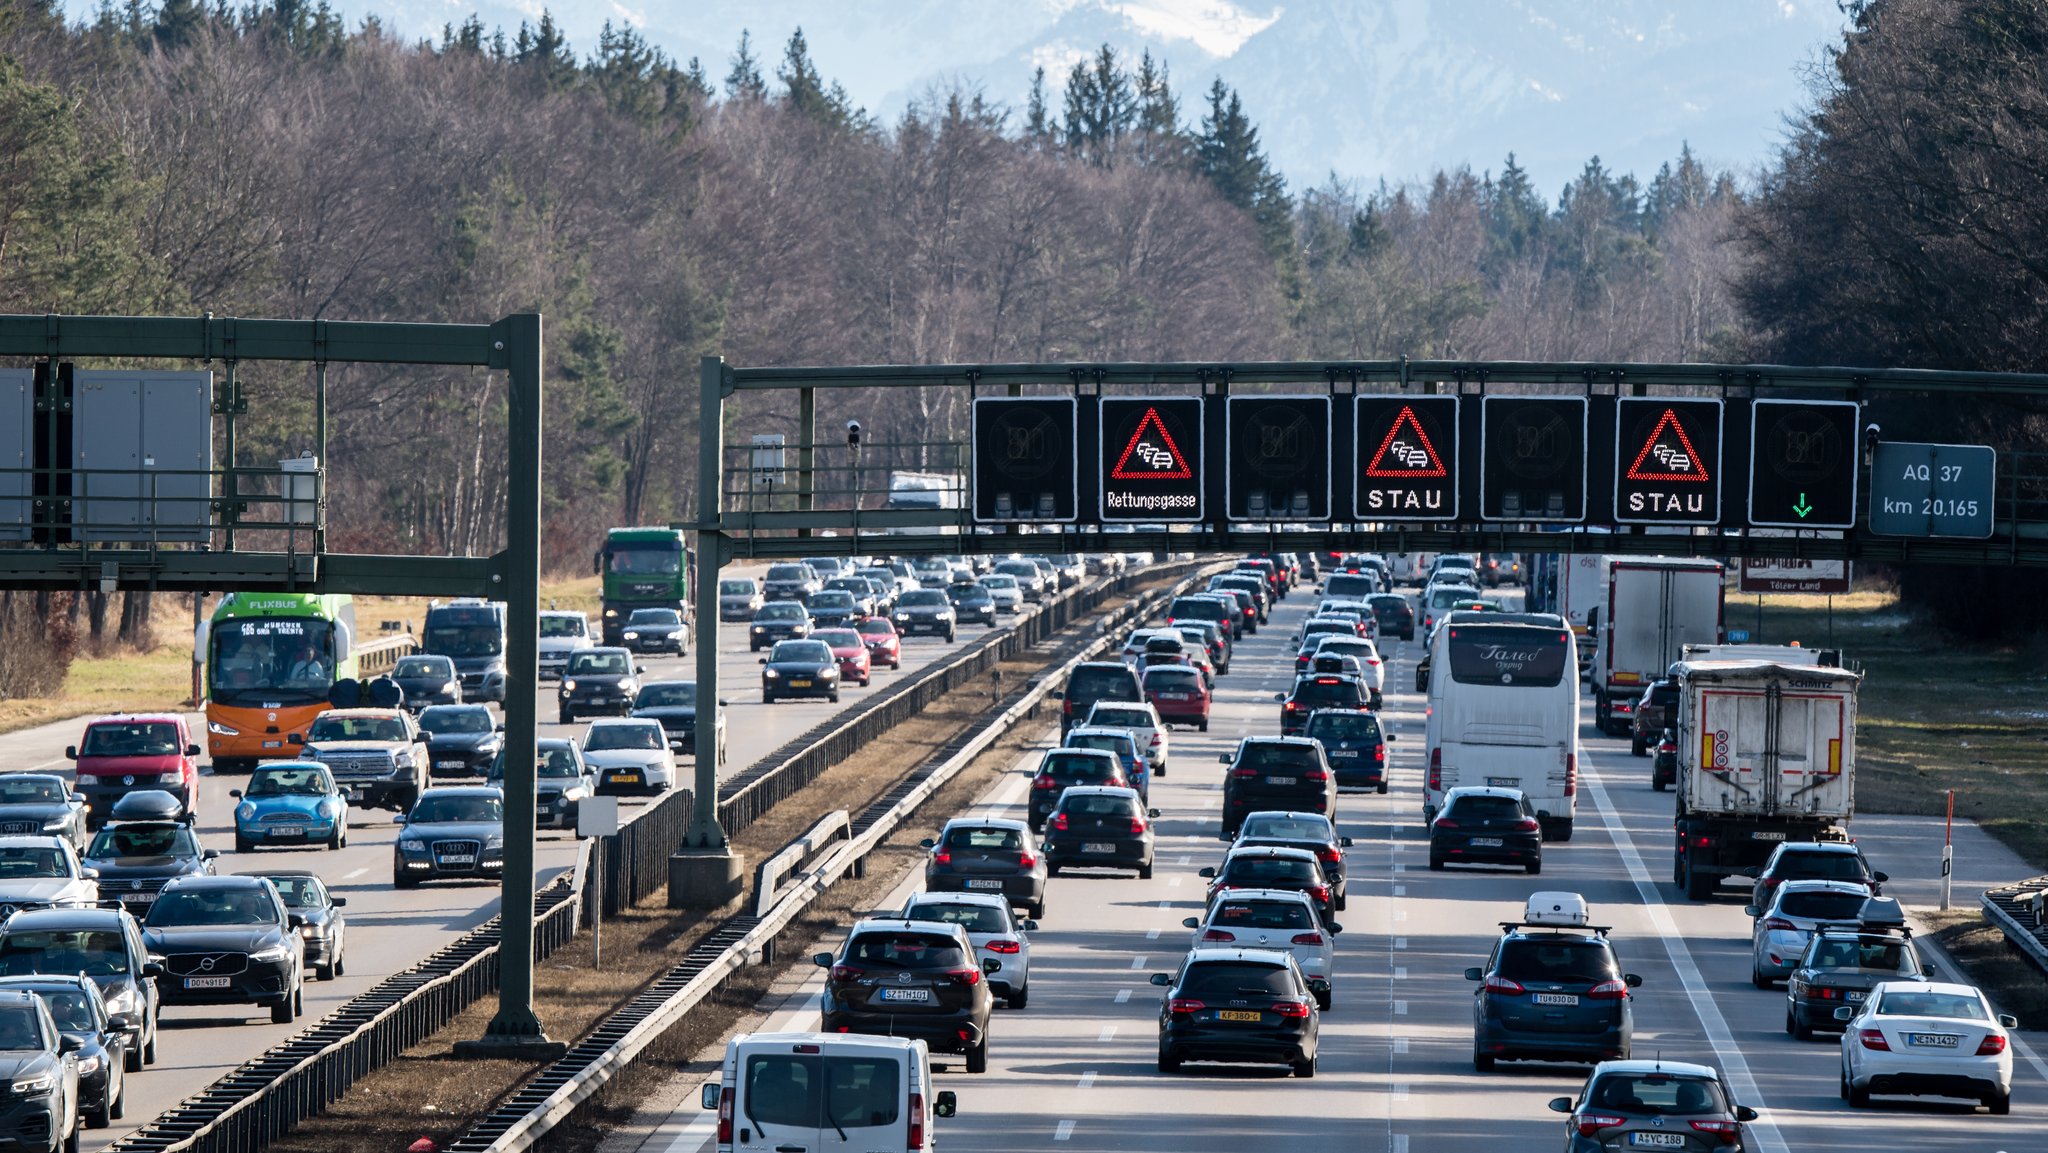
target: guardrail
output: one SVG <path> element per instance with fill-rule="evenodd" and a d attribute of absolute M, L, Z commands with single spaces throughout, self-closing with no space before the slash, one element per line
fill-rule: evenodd
<path fill-rule="evenodd" d="M 759 864 L 755 876 L 755 916 L 766 917 L 774 904 L 785 876 L 807 863 L 827 845 L 834 841 L 851 837 L 849 816 L 845 810 L 835 810 L 828 813 L 810 830 L 779 852 Z"/>
<path fill-rule="evenodd" d="M 1987 920 L 2001 929 L 2010 944 L 2029 958 L 2036 967 L 2048 974 L 2048 913 L 2048 876 L 2039 876 L 2023 882 L 1987 890 L 1981 899 L 1982 909 Z"/>
<path fill-rule="evenodd" d="M 384 635 L 355 647 L 353 654 L 357 662 L 359 676 L 374 676 L 387 674 L 395 667 L 400 659 L 417 651 L 417 640 L 409 634 Z"/>
<path fill-rule="evenodd" d="M 1148 597 L 1103 621 L 1105 635 L 1031 686 L 956 751 L 874 805 L 855 822 L 861 830 L 808 870 L 792 890 L 763 907 L 757 890 L 757 914 L 731 918 L 692 951 L 688 958 L 626 1007 L 605 1020 L 590 1035 L 447 1148 L 445 1153 L 512 1153 L 530 1148 L 663 1034 L 711 995 L 753 955 L 772 956 L 772 942 L 820 895 L 849 871 L 858 871 L 869 854 L 928 799 L 1019 723 L 1034 717 L 1038 705 L 1072 668 L 1118 643 L 1114 630 L 1133 616 L 1143 620 L 1200 577 L 1191 576 L 1173 588 Z M 803 846 L 819 829 L 815 829 L 790 847 Z"/>

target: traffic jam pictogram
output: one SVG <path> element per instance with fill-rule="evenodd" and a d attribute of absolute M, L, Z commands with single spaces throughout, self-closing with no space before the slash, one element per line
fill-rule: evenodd
<path fill-rule="evenodd" d="M 1446 522 L 1457 520 L 1458 397 L 1361 395 L 1356 400 L 1354 459 L 1363 463 L 1357 474 L 1356 511 L 1361 520 Z"/>
<path fill-rule="evenodd" d="M 1101 519 L 1106 522 L 1194 522 L 1202 519 L 1203 400 L 1198 397 L 1103 397 L 1100 402 Z"/>
<path fill-rule="evenodd" d="M 1621 397 L 1617 407 L 1615 519 L 1618 523 L 1667 524 L 1714 524 L 1720 520 L 1722 404 L 1718 399 L 1681 399 L 1662 397 Z"/>

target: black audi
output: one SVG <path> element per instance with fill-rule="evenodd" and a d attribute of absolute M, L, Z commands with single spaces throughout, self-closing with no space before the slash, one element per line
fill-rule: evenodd
<path fill-rule="evenodd" d="M 430 777 L 475 777 L 483 774 L 503 746 L 502 725 L 498 724 L 488 708 L 482 705 L 452 705 L 427 708 L 419 717 L 420 734 L 426 738 Z"/>
<path fill-rule="evenodd" d="M 86 805 L 82 795 L 72 790 L 68 781 L 58 775 L 22 772 L 0 775 L 0 835 L 58 835 L 70 840 L 75 848 L 83 845 L 86 826 Z"/>
<path fill-rule="evenodd" d="M 287 910 L 275 887 L 264 878 L 247 876 L 184 877 L 167 884 L 142 923 L 144 940 L 152 955 L 162 957 L 165 974 L 159 985 L 163 1004 L 255 1004 L 269 1007 L 272 1023 L 291 1024 L 302 1010 L 303 950 L 298 933 L 304 918 Z"/>
<path fill-rule="evenodd" d="M 639 689 L 638 675 L 646 670 L 634 663 L 632 655 L 625 648 L 604 647 L 584 650 L 572 654 L 567 662 L 559 689 L 558 723 L 570 724 L 580 717 L 597 713 L 626 716 L 633 708 Z"/>
<path fill-rule="evenodd" d="M 400 659 L 388 676 L 402 689 L 404 706 L 415 711 L 429 706 L 455 704 L 463 700 L 460 678 L 452 658 L 440 655 L 415 655 Z"/>
<path fill-rule="evenodd" d="M 761 659 L 763 704 L 790 697 L 823 697 L 835 703 L 839 700 L 840 681 L 838 660 L 828 645 L 818 640 L 785 640 L 777 643 L 767 657 Z"/>
<path fill-rule="evenodd" d="M 125 1113 L 125 1036 L 110 1018 L 97 983 L 84 975 L 0 976 L 0 992 L 23 990 L 40 996 L 76 1058 L 79 1080 L 78 1110 L 88 1128 L 106 1128 Z"/>
<path fill-rule="evenodd" d="M 394 886 L 407 889 L 429 879 L 496 879 L 503 874 L 504 805 L 499 788 L 486 786 L 444 786 L 427 789 L 407 815 L 394 849 Z"/>

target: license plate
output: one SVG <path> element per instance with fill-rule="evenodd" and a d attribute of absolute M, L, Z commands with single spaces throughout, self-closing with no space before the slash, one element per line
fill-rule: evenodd
<path fill-rule="evenodd" d="M 261 746 L 265 748 L 281 748 L 283 745 L 283 741 L 269 740 L 265 740 Z"/>
<path fill-rule="evenodd" d="M 1004 886 L 1001 879 L 970 879 L 965 882 L 968 889 L 1000 890 Z"/>
<path fill-rule="evenodd" d="M 1511 777 L 1489 776 L 1486 781 L 1490 787 L 1519 787 L 1519 778 Z"/>
<path fill-rule="evenodd" d="M 1327 755 L 1331 758 L 1336 759 L 1346 758 L 1355 759 L 1360 756 L 1359 750 L 1351 750 L 1339 749 L 1328 751 Z"/>
<path fill-rule="evenodd" d="M 611 780 L 616 783 L 629 784 L 639 783 L 641 779 L 640 775 L 636 773 L 617 773 L 612 775 Z"/>
<path fill-rule="evenodd" d="M 812 686 L 812 681 L 805 679 L 794 679 L 788 682 L 790 688 L 808 688 Z"/>
<path fill-rule="evenodd" d="M 270 827 L 269 832 L 271 836 L 289 836 L 298 837 L 306 835 L 306 827 L 297 825 L 281 825 Z"/>
<path fill-rule="evenodd" d="M 886 1002 L 901 1002 L 924 1003 L 929 1002 L 931 998 L 930 990 L 922 988 L 887 988 L 882 990 L 882 1000 Z"/>
<path fill-rule="evenodd" d="M 536 811 L 537 815 L 545 817 L 551 815 L 553 811 L 553 805 L 543 802 L 537 802 L 536 807 Z"/>
<path fill-rule="evenodd" d="M 1852 991 L 1845 994 L 1845 1000 L 1850 1003 L 1860 1003 L 1864 1001 L 1866 996 L 1865 992 Z"/>
<path fill-rule="evenodd" d="M 355 786 L 350 786 L 345 789 L 346 795 L 351 802 L 360 802 L 364 796 L 364 791 L 361 787 Z"/>
<path fill-rule="evenodd" d="M 471 854 L 447 854 L 437 858 L 438 863 L 446 865 L 474 864 L 476 860 L 475 856 Z"/>
<path fill-rule="evenodd" d="M 1631 1145 L 1639 1147 L 1683 1148 L 1687 1139 L 1682 1134 L 1674 1133 L 1635 1132 L 1631 1134 Z"/>
<path fill-rule="evenodd" d="M 1289 786 L 1297 783 L 1295 778 L 1290 776 L 1276 775 L 1269 775 L 1265 777 L 1265 783 L 1270 786 Z"/>
<path fill-rule="evenodd" d="M 1156 698 L 1161 700 L 1182 701 L 1188 699 L 1188 694 L 1175 692 L 1161 692 L 1156 694 Z"/>
<path fill-rule="evenodd" d="M 1549 993 L 1537 993 L 1532 996 L 1532 1003 L 1542 1005 L 1567 1006 L 1575 1006 L 1579 1004 L 1580 997 L 1575 994 Z"/>
<path fill-rule="evenodd" d="M 1959 1047 L 1960 1035 L 1945 1034 L 1907 1033 L 1904 1037 L 1908 1045 L 1916 1047 L 1954 1049 Z"/>
<path fill-rule="evenodd" d="M 1083 852 L 1090 853 L 1115 853 L 1116 847 L 1113 843 L 1087 842 L 1082 845 Z"/>
<path fill-rule="evenodd" d="M 1784 831 L 1753 831 L 1751 835 L 1752 839 L 1766 841 L 1784 841 L 1788 838 Z"/>
<path fill-rule="evenodd" d="M 443 769 L 460 769 L 465 766 L 465 762 L 459 759 L 445 759 L 435 762 L 435 767 Z"/>
<path fill-rule="evenodd" d="M 231 978 L 223 976 L 203 976 L 201 977 L 189 977 L 184 980 L 184 987 L 188 989 L 223 989 L 231 987 Z"/>
<path fill-rule="evenodd" d="M 150 893 L 125 893 L 120 895 L 120 899 L 127 904 L 134 904 L 145 905 L 153 903 L 156 894 Z"/>
<path fill-rule="evenodd" d="M 1495 837 L 1475 837 L 1470 840 L 1471 845 L 1477 847 L 1501 847 L 1504 839 Z"/>
<path fill-rule="evenodd" d="M 1255 1023 L 1261 1021 L 1261 1014 L 1255 1011 L 1237 1010 L 1220 1010 L 1217 1014 L 1217 1019 L 1223 1021 Z"/>

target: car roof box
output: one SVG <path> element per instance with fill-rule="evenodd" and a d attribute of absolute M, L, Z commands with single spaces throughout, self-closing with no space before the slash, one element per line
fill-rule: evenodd
<path fill-rule="evenodd" d="M 1531 893 L 1525 906 L 1523 923 L 1530 925 L 1541 925 L 1565 927 L 1587 927 L 1590 921 L 1590 913 L 1584 897 L 1578 893 L 1561 891 Z"/>
<path fill-rule="evenodd" d="M 1892 897 L 1872 896 L 1865 901 L 1859 913 L 1859 922 L 1867 926 L 1887 928 L 1903 927 L 1906 921 L 1901 904 Z"/>
<path fill-rule="evenodd" d="M 117 799 L 110 809 L 109 816 L 112 821 L 188 821 L 189 817 L 178 797 L 170 792 L 151 789 L 131 792 Z"/>

